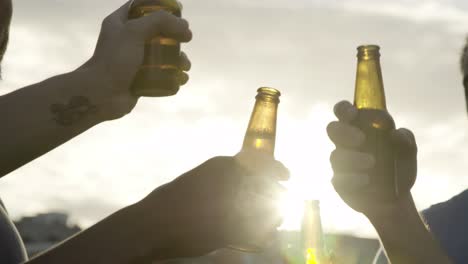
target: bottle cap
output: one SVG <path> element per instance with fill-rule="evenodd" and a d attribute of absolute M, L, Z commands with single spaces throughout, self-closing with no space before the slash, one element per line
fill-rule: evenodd
<path fill-rule="evenodd" d="M 380 56 L 380 47 L 377 45 L 362 45 L 357 48 L 358 49 L 358 53 L 357 57 L 360 59 L 372 59 L 379 58 Z"/>

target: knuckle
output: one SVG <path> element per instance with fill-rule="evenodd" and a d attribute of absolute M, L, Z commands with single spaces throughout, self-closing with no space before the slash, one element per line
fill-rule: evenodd
<path fill-rule="evenodd" d="M 338 103 L 342 106 L 341 107 L 347 108 L 352 107 L 351 101 L 350 103 L 348 100 L 343 100 L 340 102 Z"/>
<path fill-rule="evenodd" d="M 279 171 L 281 178 L 285 179 L 289 179 L 290 177 L 291 172 L 290 171 L 286 166 L 281 163 L 280 164 Z"/>
<path fill-rule="evenodd" d="M 415 141 L 415 137 L 414 133 L 410 130 L 406 128 L 401 128 L 400 127 L 399 132 L 403 134 L 409 139 L 412 141 Z"/>
<path fill-rule="evenodd" d="M 341 191 L 342 183 L 341 185 L 341 180 L 342 176 L 339 174 L 335 173 L 331 181 L 331 183 L 335 190 L 339 191 L 340 189 Z"/>
<path fill-rule="evenodd" d="M 191 26 L 190 25 L 188 21 L 189 20 L 187 20 L 183 18 L 180 19 L 180 24 L 182 28 L 187 29 Z"/>
<path fill-rule="evenodd" d="M 333 164 L 331 165 L 335 165 L 340 151 L 337 149 L 336 149 L 332 151 L 330 155 L 330 162 Z"/>
<path fill-rule="evenodd" d="M 184 73 L 183 74 L 182 73 L 180 77 L 180 81 L 182 84 L 186 84 L 189 80 L 190 78 L 188 74 Z"/>
<path fill-rule="evenodd" d="M 400 128 L 394 132 L 401 142 L 415 152 L 417 152 L 417 147 L 416 140 L 415 136 L 411 130 L 404 128 Z"/>
<path fill-rule="evenodd" d="M 339 122 L 338 121 L 334 121 L 330 123 L 329 123 L 327 127 L 327 132 L 330 137 L 333 137 L 336 133 L 337 129 L 338 131 L 339 126 Z M 333 138 L 332 139 L 333 141 Z"/>
<path fill-rule="evenodd" d="M 352 106 L 345 108 L 341 114 L 339 116 L 341 120 L 347 123 L 349 123 L 357 118 L 358 114 L 358 111 L 354 106 L 350 105 Z"/>
<path fill-rule="evenodd" d="M 223 156 L 216 156 L 218 157 L 214 157 L 208 160 L 208 162 L 213 163 L 226 163 L 231 161 L 231 157 Z"/>
<path fill-rule="evenodd" d="M 185 40 L 186 42 L 190 42 L 193 38 L 193 35 L 192 31 L 188 29 L 188 31 L 187 36 Z"/>
<path fill-rule="evenodd" d="M 351 103 L 349 101 L 345 100 L 341 101 L 335 105 L 334 110 L 335 114 L 339 115 L 341 114 L 349 108 L 352 107 Z"/>
<path fill-rule="evenodd" d="M 102 29 L 103 28 L 107 28 L 110 27 L 113 23 L 113 19 L 112 15 L 110 15 L 105 18 L 103 20 L 101 24 Z"/>

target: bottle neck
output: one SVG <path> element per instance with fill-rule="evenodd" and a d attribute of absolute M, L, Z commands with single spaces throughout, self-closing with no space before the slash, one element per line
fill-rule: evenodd
<path fill-rule="evenodd" d="M 255 106 L 251 116 L 244 140 L 242 151 L 259 151 L 274 155 L 276 134 L 277 112 L 279 101 L 278 96 L 274 96 L 262 94 L 259 93 L 256 98 Z"/>
<path fill-rule="evenodd" d="M 358 60 L 354 104 L 359 109 L 387 110 L 384 89 L 379 50 L 377 46 L 368 46 L 364 47 L 359 47 Z"/>

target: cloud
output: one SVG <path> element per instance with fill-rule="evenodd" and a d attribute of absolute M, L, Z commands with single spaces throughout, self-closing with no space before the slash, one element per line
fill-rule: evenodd
<path fill-rule="evenodd" d="M 353 0 L 349 1 L 342 1 L 342 5 L 345 9 L 354 11 L 363 12 L 375 15 L 383 15 L 407 19 L 420 23 L 434 22 L 443 23 L 460 24 L 452 29 L 456 29 L 463 30 L 462 26 L 466 28 L 468 21 L 468 8 L 463 8 L 459 5 L 455 5 L 453 1 L 433 0 L 416 1 L 412 0 L 398 1 L 372 1 Z"/>

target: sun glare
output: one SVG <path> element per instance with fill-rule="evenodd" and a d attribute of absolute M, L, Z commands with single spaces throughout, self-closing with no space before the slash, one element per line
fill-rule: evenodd
<path fill-rule="evenodd" d="M 291 172 L 291 177 L 290 181 L 284 184 L 288 191 L 280 201 L 279 207 L 283 215 L 284 221 L 280 229 L 287 230 L 295 230 L 300 229 L 304 207 L 305 200 L 314 200 L 329 201 L 335 195 L 330 185 L 330 181 L 332 174 L 328 158 L 333 147 L 326 134 L 326 126 L 333 118 L 333 114 L 330 113 L 331 106 L 319 104 L 312 108 L 309 115 L 306 119 L 296 120 L 282 120 L 281 127 L 286 128 L 279 131 L 277 154 L 278 159 L 284 162 Z M 287 139 L 288 144 L 281 144 L 287 140 L 282 139 Z"/>
<path fill-rule="evenodd" d="M 284 220 L 283 224 L 279 229 L 286 230 L 295 230 L 299 229 L 304 209 L 304 200 L 302 197 L 293 195 L 292 192 L 288 192 L 281 200 L 279 204 L 279 209 L 283 216 Z"/>

